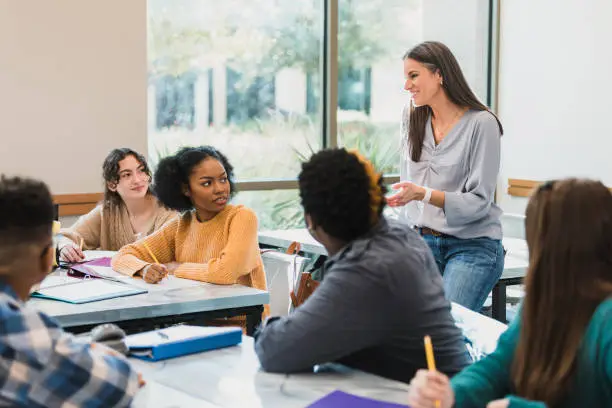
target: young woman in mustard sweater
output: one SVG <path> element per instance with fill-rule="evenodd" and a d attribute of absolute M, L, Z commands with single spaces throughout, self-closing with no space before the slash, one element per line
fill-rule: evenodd
<path fill-rule="evenodd" d="M 119 272 L 132 276 L 141 276 L 147 283 L 157 283 L 168 274 L 183 278 L 224 285 L 240 284 L 266 290 L 266 281 L 258 244 L 258 224 L 255 212 L 243 206 L 227 204 L 235 191 L 233 181 L 233 169 L 226 157 L 211 146 L 183 148 L 175 155 L 162 159 L 155 174 L 156 192 L 160 201 L 170 209 L 182 212 L 180 216 L 150 236 L 122 248 L 112 261 L 112 267 Z M 147 246 L 160 263 L 155 263 L 148 251 Z"/>
<path fill-rule="evenodd" d="M 437 399 L 442 407 L 535 408 L 612 407 L 612 195 L 601 182 L 572 179 L 547 183 L 541 186 L 532 197 L 526 210 L 526 237 L 529 250 L 529 267 L 526 279 L 526 293 L 521 314 L 501 337 L 495 351 L 458 374 L 449 381 L 443 374 L 421 370 L 412 381 L 408 403 L 413 408 L 433 407 Z"/>

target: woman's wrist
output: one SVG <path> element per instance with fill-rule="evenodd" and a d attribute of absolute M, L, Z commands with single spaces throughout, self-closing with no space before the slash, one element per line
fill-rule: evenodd
<path fill-rule="evenodd" d="M 421 201 L 422 201 L 426 198 L 427 192 L 428 189 L 424 187 L 420 186 L 417 186 L 416 196 L 416 200 Z M 431 196 L 431 194 L 428 195 Z"/>

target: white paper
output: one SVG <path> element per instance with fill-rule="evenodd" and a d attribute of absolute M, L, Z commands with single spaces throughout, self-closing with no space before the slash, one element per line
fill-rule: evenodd
<path fill-rule="evenodd" d="M 134 288 L 100 279 L 83 279 L 78 283 L 60 286 L 56 286 L 38 290 L 39 294 L 76 303 L 94 298 L 125 295 L 133 292 Z"/>
<path fill-rule="evenodd" d="M 168 276 L 157 283 L 153 284 L 148 283 L 141 279 L 135 278 L 130 279 L 128 283 L 134 286 L 145 289 L 152 292 L 160 291 L 164 291 L 194 287 L 201 286 L 202 284 L 201 282 L 189 279 L 185 279 L 176 277 L 172 275 L 168 275 Z"/>
<path fill-rule="evenodd" d="M 127 347 L 138 347 L 136 348 L 152 347 L 159 344 L 170 343 L 195 338 L 201 338 L 212 335 L 221 333 L 232 332 L 237 330 L 241 331 L 241 327 L 222 327 L 180 325 L 158 330 L 131 335 L 126 337 Z"/>
<path fill-rule="evenodd" d="M 83 251 L 85 258 L 82 262 L 87 262 L 92 260 L 102 258 L 109 257 L 111 258 L 117 254 L 117 251 L 113 251 L 91 250 L 86 250 L 84 251 Z"/>
<path fill-rule="evenodd" d="M 87 265 L 87 268 L 90 269 L 101 276 L 111 278 L 118 279 L 124 281 L 129 281 L 133 278 L 130 277 L 115 271 L 111 267 L 101 266 L 97 266 Z"/>
<path fill-rule="evenodd" d="M 80 282 L 82 280 L 74 277 L 66 276 L 49 275 L 39 285 L 38 289 L 42 289 L 57 286 Z"/>

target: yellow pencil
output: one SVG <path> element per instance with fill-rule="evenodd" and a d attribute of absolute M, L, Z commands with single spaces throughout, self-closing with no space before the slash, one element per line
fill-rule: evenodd
<path fill-rule="evenodd" d="M 145 248 L 156 264 L 159 264 L 159 262 L 152 251 L 151 250 L 145 242 L 143 242 L 143 244 Z"/>
<path fill-rule="evenodd" d="M 84 240 L 81 236 L 80 243 L 80 247 L 79 247 L 81 251 L 83 250 Z"/>
<path fill-rule="evenodd" d="M 431 371 L 436 371 L 435 362 L 433 351 L 433 348 L 430 336 L 429 337 L 428 335 L 424 337 L 424 342 L 426 357 L 428 368 Z M 440 401 L 436 399 L 435 404 L 435 408 L 440 408 Z"/>

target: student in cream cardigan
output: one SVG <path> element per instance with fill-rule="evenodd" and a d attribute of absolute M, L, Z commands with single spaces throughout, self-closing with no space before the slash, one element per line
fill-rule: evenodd
<path fill-rule="evenodd" d="M 111 250 L 115 251 L 141 237 L 149 235 L 177 216 L 176 212 L 164 208 L 153 194 L 151 188 L 151 173 L 145 158 L 131 149 L 121 148 L 110 152 L 103 163 L 103 174 L 105 189 L 103 202 L 88 213 L 79 218 L 71 228 L 61 229 L 58 244 L 61 261 L 80 262 L 84 257 L 82 250 L 89 249 Z"/>

